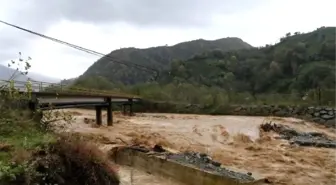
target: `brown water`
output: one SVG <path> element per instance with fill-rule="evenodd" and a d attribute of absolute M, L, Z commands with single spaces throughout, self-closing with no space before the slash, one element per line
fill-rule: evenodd
<path fill-rule="evenodd" d="M 114 114 L 115 123 L 113 127 L 102 126 L 99 128 L 93 128 L 91 124 L 87 124 L 83 123 L 84 118 L 94 118 L 95 112 L 87 110 L 73 109 L 72 113 L 76 112 L 77 121 L 68 127 L 68 131 L 86 133 L 102 136 L 103 140 L 108 140 L 123 143 L 137 143 L 152 146 L 156 144 L 160 144 L 173 150 L 180 151 L 190 150 L 202 152 L 206 152 L 216 160 L 229 167 L 259 174 L 270 179 L 276 184 L 297 185 L 314 184 L 335 185 L 336 164 L 335 149 L 305 147 L 293 146 L 288 145 L 287 142 L 274 139 L 272 133 L 259 133 L 259 125 L 271 119 L 274 122 L 288 125 L 300 131 L 313 131 L 322 132 L 332 137 L 336 137 L 334 131 L 327 129 L 315 124 L 292 118 L 274 118 L 239 116 L 217 116 L 195 115 L 163 114 L 139 114 L 133 117 L 127 117 Z"/>

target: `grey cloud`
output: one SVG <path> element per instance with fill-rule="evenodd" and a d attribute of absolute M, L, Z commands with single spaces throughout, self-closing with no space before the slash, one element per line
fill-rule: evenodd
<path fill-rule="evenodd" d="M 63 20 L 77 21 L 102 25 L 107 25 L 116 22 L 126 22 L 130 24 L 138 26 L 167 27 L 177 27 L 181 28 L 190 27 L 203 27 L 210 23 L 211 17 L 216 14 L 227 14 L 238 13 L 252 8 L 267 0 L 47 0 L 31 0 L 27 1 L 17 0 L 0 0 L 0 16 L 2 10 L 11 15 L 6 17 L 8 21 L 26 28 L 43 33 L 50 26 L 56 22 Z M 25 47 L 28 40 L 36 37 L 34 36 L 22 35 L 26 33 L 10 28 L 0 29 L 0 61 L 7 60 L 10 58 L 15 57 L 18 51 Z"/>
<path fill-rule="evenodd" d="M 18 58 L 18 53 L 20 52 L 24 53 L 27 47 L 27 43 L 28 43 L 35 38 L 34 36 L 28 33 L 23 32 L 3 25 L 0 25 L 0 61 L 2 62 L 7 61 Z"/>
<path fill-rule="evenodd" d="M 43 26 L 48 23 L 62 19 L 102 24 L 110 22 L 126 22 L 134 25 L 143 26 L 176 26 L 180 27 L 201 26 L 207 25 L 210 21 L 213 14 L 228 14 L 235 13 L 247 10 L 256 6 L 264 0 L 55 0 L 51 1 L 39 0 L 32 0 L 27 3 L 20 5 L 26 7 L 21 9 L 16 20 L 22 22 L 28 21 L 36 27 Z"/>

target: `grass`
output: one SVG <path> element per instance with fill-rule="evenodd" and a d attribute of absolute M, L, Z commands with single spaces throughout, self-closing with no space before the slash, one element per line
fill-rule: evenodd
<path fill-rule="evenodd" d="M 7 122 L 0 118 L 0 184 L 26 184 L 27 180 L 31 182 L 39 182 L 57 184 L 64 182 L 75 185 L 84 184 L 88 183 L 94 185 L 103 185 L 109 182 L 108 184 L 119 184 L 119 178 L 116 172 L 116 167 L 93 143 L 89 142 L 82 137 L 71 133 L 65 134 L 55 134 L 42 129 L 34 122 Z M 41 168 L 45 170 L 40 171 Z M 42 179 L 40 174 L 42 174 Z"/>
<path fill-rule="evenodd" d="M 50 133 L 46 132 L 39 128 L 37 123 L 24 121 L 23 123 L 20 119 L 7 119 L 1 118 L 0 121 L 0 184 L 5 183 L 3 184 L 19 183 L 24 181 L 24 177 L 27 172 L 27 164 L 32 158 L 34 151 L 55 141 L 56 141 L 55 137 Z"/>
<path fill-rule="evenodd" d="M 40 146 L 44 146 L 52 142 L 56 141 L 54 136 L 47 132 L 45 132 L 38 128 L 36 123 L 32 122 L 26 123 L 2 123 L 0 126 L 0 145 L 7 145 L 10 149 L 0 149 L 0 160 L 4 163 L 13 162 L 9 159 L 13 159 L 17 153 L 17 151 L 23 150 L 27 151 L 31 151 Z"/>
<path fill-rule="evenodd" d="M 76 179 L 69 179 L 69 182 L 75 181 L 80 184 L 104 185 L 107 182 L 108 185 L 119 184 L 119 177 L 116 171 L 117 171 L 118 167 L 109 159 L 107 155 L 100 150 L 94 142 L 93 142 L 87 137 L 74 133 L 60 134 L 60 138 L 54 148 L 53 152 L 62 155 L 67 164 L 66 166 L 70 173 L 76 174 Z"/>

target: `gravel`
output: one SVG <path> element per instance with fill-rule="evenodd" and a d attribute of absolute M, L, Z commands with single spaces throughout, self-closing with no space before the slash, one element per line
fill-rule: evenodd
<path fill-rule="evenodd" d="M 329 148 L 336 148 L 336 140 L 333 140 L 327 137 L 325 134 L 316 132 L 301 132 L 294 130 L 294 129 L 287 126 L 282 125 L 273 123 L 273 125 L 270 121 L 270 123 L 266 123 L 261 125 L 260 128 L 264 131 L 266 132 L 273 131 L 277 133 L 281 136 L 281 139 L 290 140 L 288 141 L 292 144 L 296 144 L 302 146 L 322 147 Z"/>

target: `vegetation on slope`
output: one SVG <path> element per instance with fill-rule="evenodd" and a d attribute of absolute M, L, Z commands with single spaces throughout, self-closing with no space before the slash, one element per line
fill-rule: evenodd
<path fill-rule="evenodd" d="M 289 32 L 282 38 L 280 42 L 274 45 L 267 45 L 263 47 L 229 51 L 225 51 L 218 49 L 202 52 L 186 60 L 174 60 L 168 69 L 162 69 L 160 77 L 157 82 L 138 83 L 131 86 L 126 86 L 112 82 L 117 78 L 108 77 L 98 71 L 96 77 L 91 76 L 87 76 L 85 80 L 77 81 L 77 86 L 92 88 L 100 88 L 106 90 L 114 90 L 123 91 L 140 95 L 145 98 L 157 100 L 183 102 L 195 104 L 211 105 L 216 106 L 228 103 L 233 104 L 267 103 L 272 104 L 315 104 L 334 105 L 335 101 L 335 27 L 322 27 L 312 32 L 306 33 L 301 33 L 295 32 L 292 36 Z M 97 84 L 108 84 L 102 85 L 97 86 Z"/>
<path fill-rule="evenodd" d="M 304 93 L 312 89 L 322 88 L 325 89 L 333 89 L 335 85 L 335 28 L 321 28 L 311 33 L 305 34 L 299 34 L 281 39 L 282 41 L 276 45 L 246 50 L 241 50 L 229 52 L 223 52 L 217 50 L 203 53 L 185 61 L 177 61 L 172 64 L 170 70 L 166 72 L 166 78 L 162 82 L 169 83 L 175 81 L 199 84 L 207 86 L 216 86 L 225 89 L 226 91 L 245 92 L 249 92 L 253 95 L 260 93 L 290 93 L 294 90 L 299 93 Z"/>
<path fill-rule="evenodd" d="M 169 66 L 171 61 L 175 59 L 180 60 L 185 60 L 193 56 L 198 53 L 208 51 L 208 50 L 219 49 L 225 51 L 248 48 L 251 48 L 251 46 L 238 38 L 224 38 L 219 40 L 209 41 L 200 39 L 192 41 L 180 43 L 173 46 L 163 46 L 144 49 L 130 48 L 125 48 L 113 51 L 106 57 L 101 58 L 90 67 L 83 75 L 84 77 L 95 75 L 103 76 L 103 77 L 110 81 L 119 82 L 126 84 L 133 84 L 148 81 L 153 75 L 153 71 L 147 71 L 139 70 L 138 68 L 130 67 L 110 61 L 113 59 L 123 62 L 125 61 L 141 65 L 160 70 L 167 69 Z"/>

